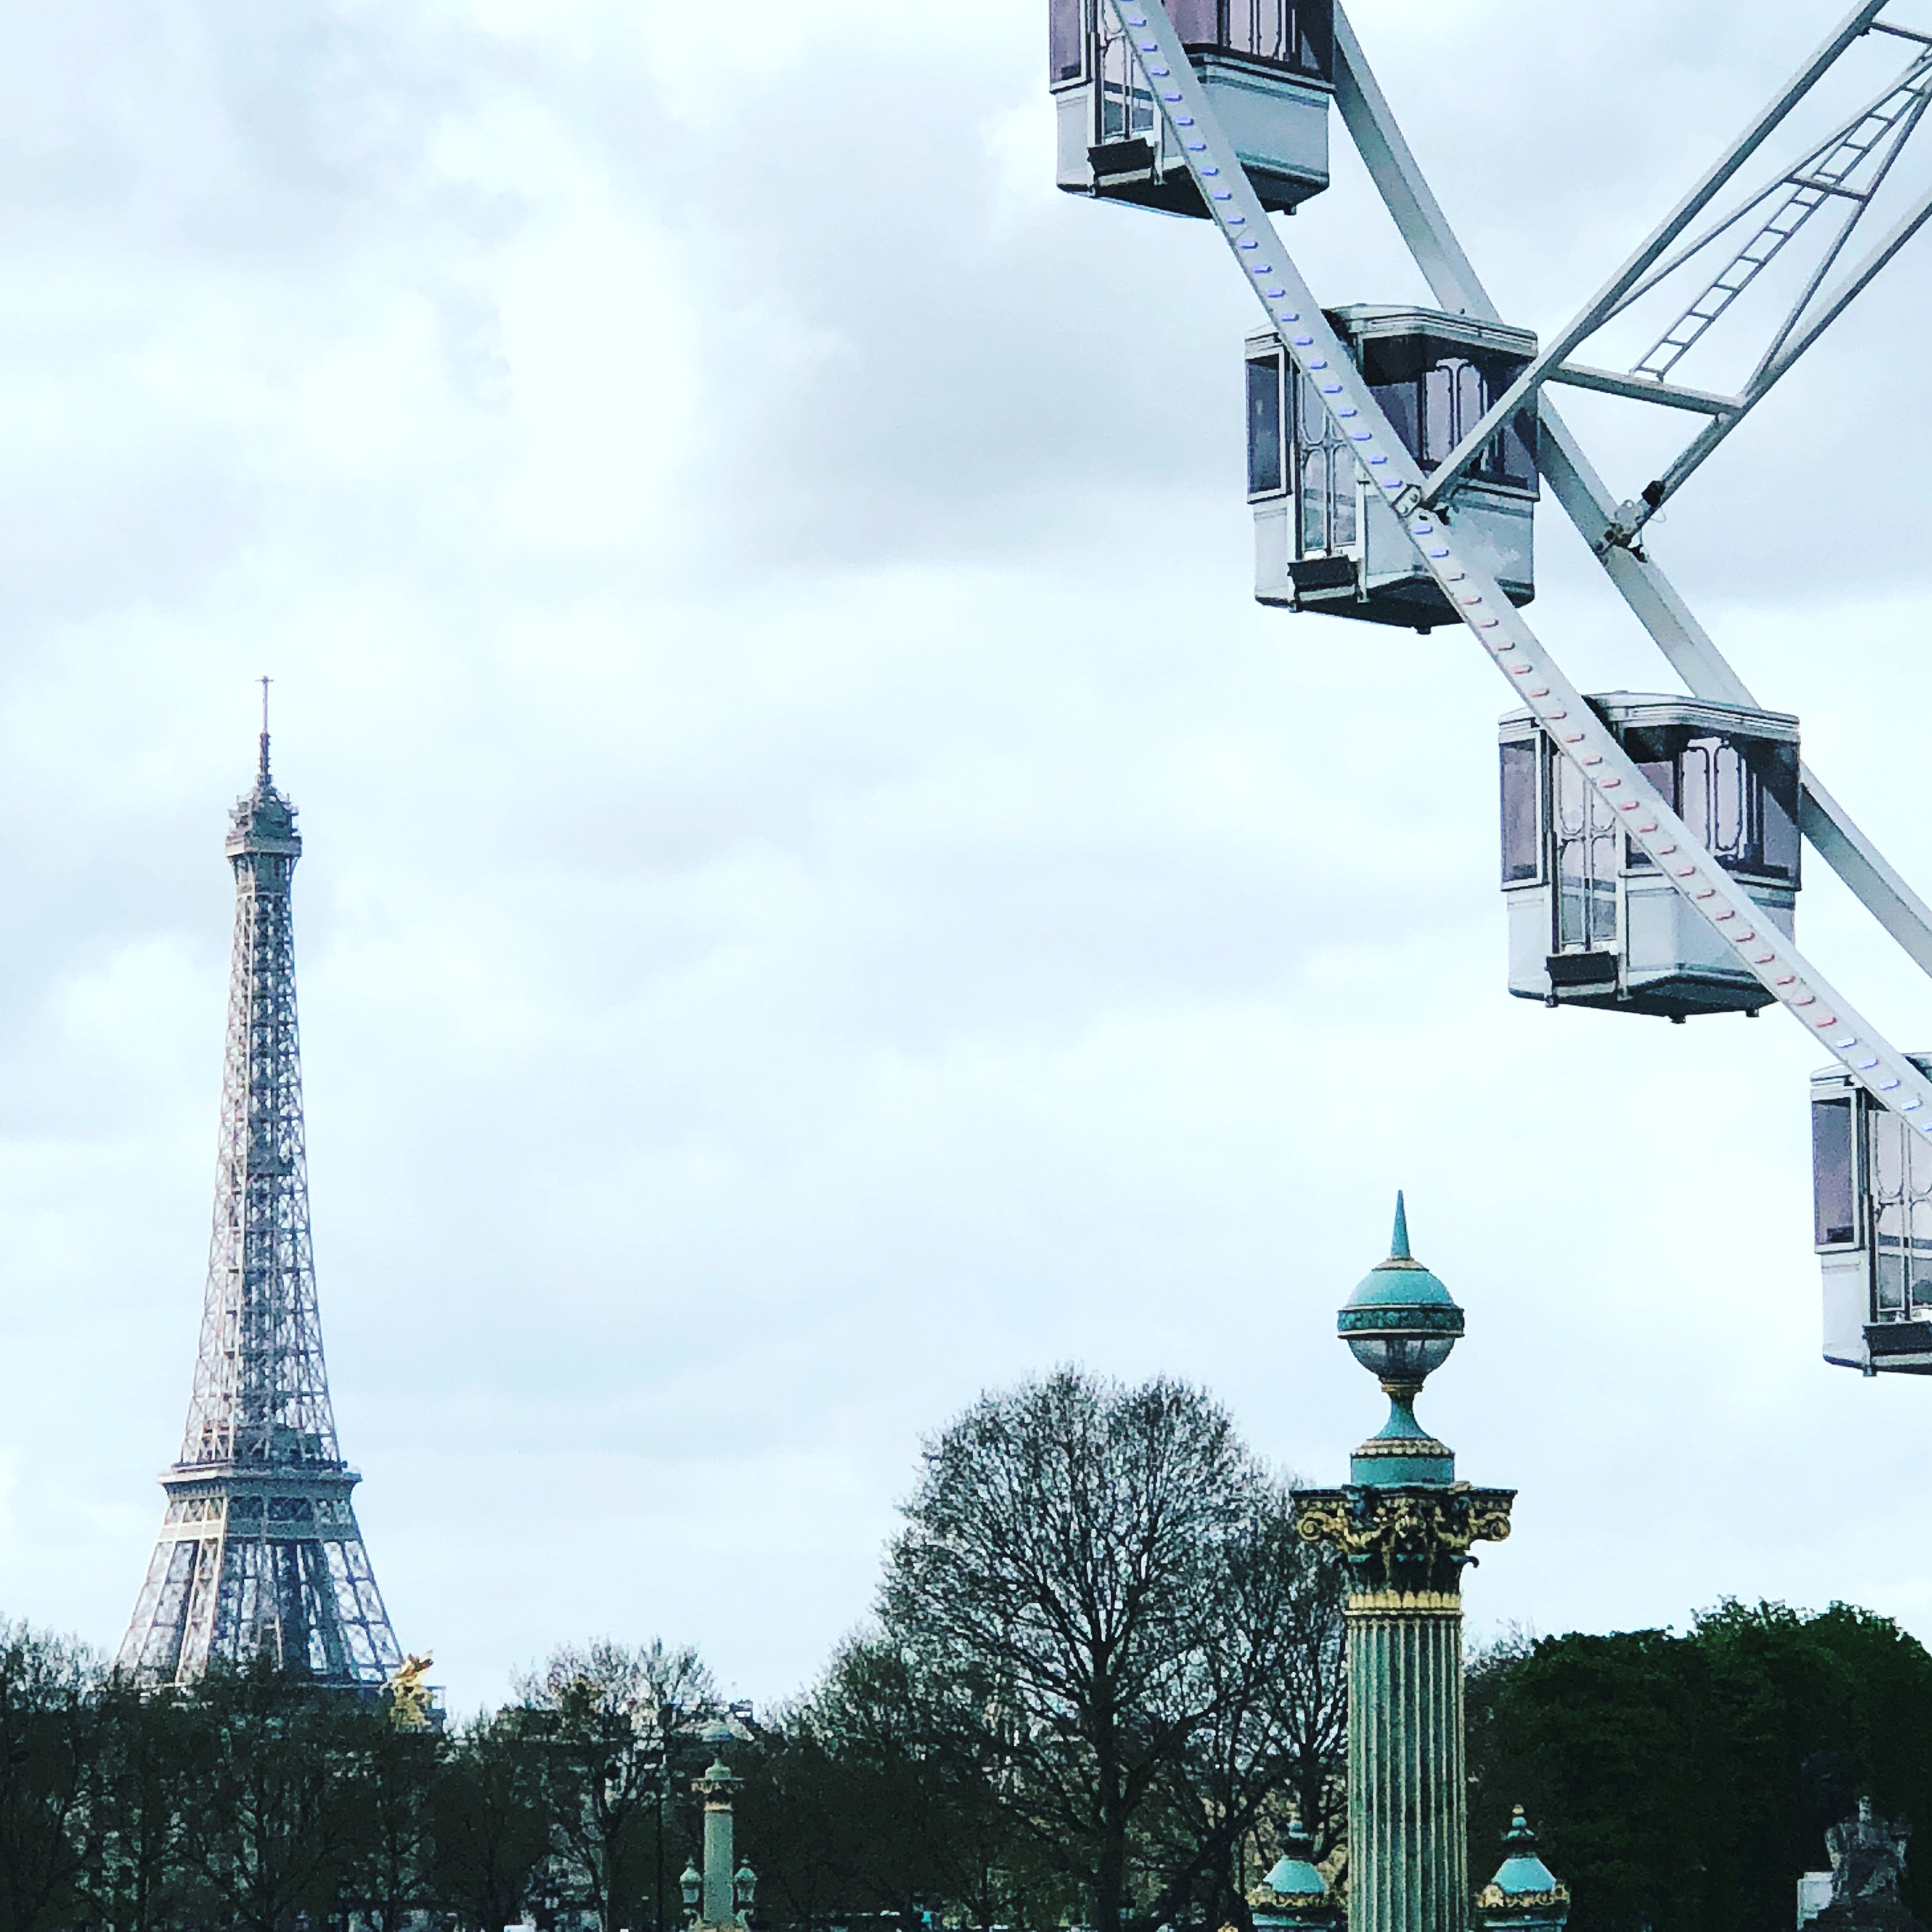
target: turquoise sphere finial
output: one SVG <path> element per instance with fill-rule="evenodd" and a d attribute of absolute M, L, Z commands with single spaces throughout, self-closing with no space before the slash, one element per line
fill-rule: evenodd
<path fill-rule="evenodd" d="M 1358 1450 L 1353 1461 L 1355 1481 L 1382 1485 L 1454 1481 L 1454 1458 L 1446 1447 L 1427 1434 L 1414 1418 L 1412 1407 L 1426 1377 L 1444 1362 L 1464 1331 L 1464 1315 L 1440 1280 L 1412 1256 L 1404 1196 L 1398 1192 L 1390 1256 L 1364 1278 L 1338 1316 L 1338 1332 L 1360 1364 L 1377 1376 L 1391 1402 L 1390 1417 L 1382 1431 Z"/>

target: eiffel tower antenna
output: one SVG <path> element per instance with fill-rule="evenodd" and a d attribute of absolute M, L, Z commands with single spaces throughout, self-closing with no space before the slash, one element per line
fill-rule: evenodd
<path fill-rule="evenodd" d="M 160 1478 L 168 1500 L 159 1539 L 116 1664 L 142 1684 L 194 1684 L 212 1666 L 242 1666 L 265 1654 L 281 1668 L 330 1688 L 376 1692 L 403 1661 L 350 1502 L 358 1477 L 340 1454 L 326 1372 L 314 1271 L 306 1171 L 290 898 L 292 872 L 302 848 L 293 808 L 270 779 L 265 677 L 260 771 L 254 788 L 234 806 L 226 843 L 238 892 L 223 1083 L 218 1170 L 206 1294 L 190 1407 L 179 1460 Z"/>

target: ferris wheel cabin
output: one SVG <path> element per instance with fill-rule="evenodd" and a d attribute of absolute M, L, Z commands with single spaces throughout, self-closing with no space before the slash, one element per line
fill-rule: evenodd
<path fill-rule="evenodd" d="M 1520 998 L 1684 1019 L 1694 1014 L 1760 1010 L 1772 995 L 1616 821 L 1616 815 L 1525 710 L 1508 714 L 1500 724 L 1502 885 L 1508 913 L 1510 992 Z M 1790 938 L 1800 878 L 1798 721 L 1789 715 L 1700 700 L 1616 692 L 1587 700 L 1690 832 L 1739 882 L 1772 927 Z"/>
<path fill-rule="evenodd" d="M 1321 368 L 1297 377 L 1277 338 L 1264 332 L 1247 338 L 1248 494 L 1255 518 L 1257 598 L 1264 604 L 1426 630 L 1455 616 L 1380 490 L 1374 489 L 1322 404 Z M 1537 351 L 1533 333 L 1460 316 L 1412 308 L 1359 305 L 1330 311 L 1328 316 L 1404 444 L 1426 470 L 1449 456 Z M 1519 606 L 1534 597 L 1534 513 L 1538 490 L 1534 448 L 1516 426 L 1500 430 L 1457 488 L 1448 512 L 1460 542 Z"/>
<path fill-rule="evenodd" d="M 1333 0 L 1166 0 L 1167 10 L 1219 119 L 1266 208 L 1289 212 L 1328 186 L 1328 106 L 1332 92 Z M 1063 190 L 1204 219 L 1202 198 L 1118 22 L 1105 0 L 1049 0 L 1050 79 L 1058 115 L 1058 184 Z"/>
<path fill-rule="evenodd" d="M 1841 1068 L 1834 1066 L 1814 1074 L 1811 1080 L 1814 1196 L 1814 1243 L 1820 1258 L 1824 1290 L 1823 1354 L 1828 1361 L 1873 1374 L 1884 1372 L 1932 1374 L 1932 1144 L 1909 1120 L 1884 1106 Z M 1920 1071 L 1932 1074 L 1932 1056 L 1909 1055 Z"/>

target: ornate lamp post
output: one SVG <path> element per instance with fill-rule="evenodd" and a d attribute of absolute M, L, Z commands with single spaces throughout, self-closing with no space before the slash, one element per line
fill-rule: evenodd
<path fill-rule="evenodd" d="M 716 1751 L 712 1764 L 692 1787 L 704 1799 L 703 1872 L 688 1865 L 680 1882 L 686 1906 L 693 1911 L 692 1932 L 746 1932 L 744 1916 L 753 1902 L 756 1878 L 748 1862 L 734 1868 L 733 1793 L 740 1782 L 723 1760 L 722 1748 L 736 1734 L 722 1721 L 707 1727 L 703 1737 Z"/>
<path fill-rule="evenodd" d="M 1412 1256 L 1402 1198 L 1398 1196 L 1390 1256 L 1362 1281 L 1338 1316 L 1338 1332 L 1390 1399 L 1390 1414 L 1382 1430 L 1354 1451 L 1347 1487 L 1300 1492 L 1296 1504 L 1300 1535 L 1337 1548 L 1348 1563 L 1349 1932 L 1466 1932 L 1468 1918 L 1460 1578 L 1474 1542 L 1508 1537 L 1514 1491 L 1474 1489 L 1456 1480 L 1454 1454 L 1418 1424 L 1412 1406 L 1426 1378 L 1444 1361 L 1464 1329 L 1463 1314 L 1442 1282 Z"/>

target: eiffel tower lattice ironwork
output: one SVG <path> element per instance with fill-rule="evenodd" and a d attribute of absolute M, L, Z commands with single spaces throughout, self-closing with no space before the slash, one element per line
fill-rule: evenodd
<path fill-rule="evenodd" d="M 146 1684 L 192 1684 L 212 1666 L 242 1666 L 262 1655 L 322 1684 L 346 1689 L 379 1689 L 403 1661 L 351 1503 L 358 1477 L 340 1456 L 327 1382 L 314 1273 L 304 1148 L 290 898 L 292 873 L 302 848 L 293 807 L 272 783 L 266 715 L 256 783 L 233 810 L 226 845 L 238 890 L 222 1096 L 220 1156 L 208 1281 L 192 1399 L 180 1459 L 160 1479 L 168 1499 L 161 1533 L 117 1662 L 123 1672 Z"/>

